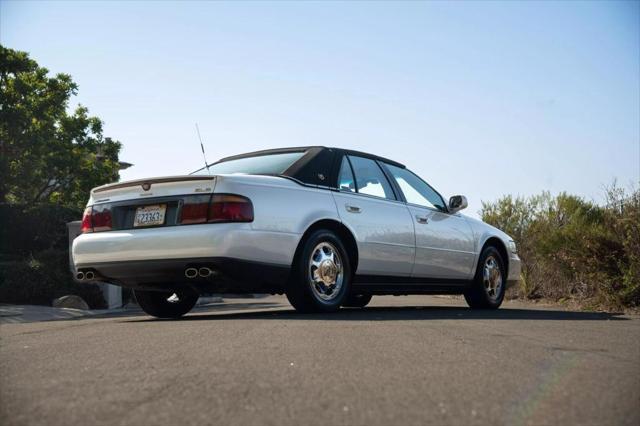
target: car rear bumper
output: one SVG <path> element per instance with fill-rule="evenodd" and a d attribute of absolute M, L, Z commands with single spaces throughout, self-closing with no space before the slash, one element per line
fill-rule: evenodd
<path fill-rule="evenodd" d="M 95 276 L 93 282 L 105 282 L 133 288 L 158 289 L 174 289 L 187 286 L 201 291 L 242 293 L 263 292 L 275 293 L 282 292 L 288 279 L 290 268 L 285 266 L 228 258 L 213 257 L 209 258 L 192 258 L 82 263 L 76 264 L 77 270 L 85 273 L 90 270 Z M 189 278 L 184 273 L 189 267 L 198 270 L 204 268 L 210 271 L 209 275 Z"/>
<path fill-rule="evenodd" d="M 75 267 L 94 264 L 174 259 L 229 258 L 290 267 L 300 236 L 299 234 L 253 230 L 248 223 L 220 223 L 123 230 L 82 234 L 73 241 L 72 256 Z"/>
<path fill-rule="evenodd" d="M 82 234 L 73 241 L 72 252 L 74 270 L 84 272 L 91 271 L 96 276 L 90 281 L 101 281 L 136 288 L 168 288 L 186 285 L 205 290 L 241 292 L 255 292 L 270 289 L 277 290 L 284 286 L 300 236 L 296 234 L 253 230 L 248 223 L 220 223 L 123 230 Z M 208 277 L 186 278 L 185 269 L 190 267 L 200 268 L 205 266 L 214 272 Z"/>

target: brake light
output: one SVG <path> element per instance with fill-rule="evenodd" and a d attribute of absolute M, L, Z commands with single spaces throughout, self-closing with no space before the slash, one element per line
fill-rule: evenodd
<path fill-rule="evenodd" d="M 81 226 L 81 232 L 83 233 L 107 231 L 112 230 L 112 219 L 111 210 L 105 206 L 101 207 L 88 207 L 84 210 Z"/>
<path fill-rule="evenodd" d="M 203 223 L 207 222 L 209 206 L 210 204 L 210 196 L 202 196 L 184 197 L 183 204 L 181 209 L 180 220 L 180 224 L 190 224 Z"/>
<path fill-rule="evenodd" d="M 92 223 L 94 232 L 108 231 L 112 229 L 112 219 L 111 210 L 106 206 L 94 206 L 92 214 Z"/>
<path fill-rule="evenodd" d="M 88 207 L 84 210 L 81 225 L 81 232 L 84 233 L 92 232 L 93 231 L 92 220 L 92 207 Z"/>
<path fill-rule="evenodd" d="M 254 218 L 253 206 L 251 202 L 248 198 L 236 195 L 213 195 L 211 201 L 209 212 L 209 222 L 252 222 Z"/>
<path fill-rule="evenodd" d="M 217 194 L 210 196 L 193 196 L 184 198 L 181 209 L 179 222 L 182 224 L 213 223 L 226 222 L 250 222 L 254 219 L 252 202 L 247 198 L 239 195 L 221 194 Z"/>

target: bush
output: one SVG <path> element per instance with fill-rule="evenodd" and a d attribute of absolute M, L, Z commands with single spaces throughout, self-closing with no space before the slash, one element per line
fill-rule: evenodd
<path fill-rule="evenodd" d="M 55 205 L 43 204 L 32 206 L 27 206 L 0 204 L 0 223 L 9 225 L 0 227 L 0 256 L 5 259 L 25 259 L 32 253 L 50 249 L 63 250 L 68 249 L 68 241 L 66 223 L 81 218 L 82 212 L 78 210 Z"/>
<path fill-rule="evenodd" d="M 518 245 L 518 251 L 522 261 L 522 282 L 517 295 L 526 298 L 572 299 L 593 307 L 623 307 L 640 306 L 640 192 L 636 189 L 629 194 L 615 185 L 607 191 L 607 203 L 601 207 L 578 197 L 564 193 L 554 197 L 547 193 L 528 198 L 506 196 L 494 203 L 484 203 L 481 212 L 483 220 L 503 230 L 512 236 Z"/>
<path fill-rule="evenodd" d="M 82 215 L 77 210 L 46 204 L 29 207 L 5 204 L 0 206 L 0 223 L 9 225 L 0 227 L 0 303 L 51 305 L 52 299 L 71 294 L 80 296 L 93 308 L 105 308 L 106 304 L 98 286 L 74 283 L 69 267 L 68 239 L 66 223 L 77 219 Z"/>
<path fill-rule="evenodd" d="M 68 252 L 59 250 L 45 250 L 34 255 L 27 259 L 15 261 L 4 261 L 0 270 L 0 303 L 50 305 L 55 298 L 72 294 L 82 297 L 92 309 L 106 308 L 106 304 L 99 286 L 75 283 L 72 279 L 68 261 Z"/>

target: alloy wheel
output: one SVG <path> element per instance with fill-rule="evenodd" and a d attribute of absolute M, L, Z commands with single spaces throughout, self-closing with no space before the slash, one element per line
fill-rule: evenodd
<path fill-rule="evenodd" d="M 493 256 L 488 256 L 484 263 L 483 272 L 483 282 L 485 291 L 489 299 L 495 302 L 499 298 L 503 282 L 502 272 L 497 259 Z"/>
<path fill-rule="evenodd" d="M 308 278 L 311 289 L 315 297 L 324 302 L 329 302 L 336 298 L 340 293 L 343 284 L 344 278 L 341 256 L 334 245 L 325 241 L 316 245 L 311 254 L 308 267 Z"/>

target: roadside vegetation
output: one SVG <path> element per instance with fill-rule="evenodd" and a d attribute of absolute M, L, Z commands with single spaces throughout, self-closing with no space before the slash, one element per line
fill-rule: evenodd
<path fill-rule="evenodd" d="M 484 202 L 480 213 L 483 220 L 505 231 L 515 239 L 522 262 L 522 284 L 507 296 L 525 299 L 546 299 L 580 306 L 587 309 L 618 309 L 640 306 L 640 193 L 639 189 L 626 190 L 614 184 L 606 190 L 606 203 L 601 206 L 576 196 L 565 193 L 554 196 L 547 192 L 529 198 L 506 196 L 494 202 Z"/>
<path fill-rule="evenodd" d="M 71 110 L 69 102 L 79 89 L 68 74 L 49 75 L 47 68 L 41 67 L 24 52 L 12 50 L 0 45 L 0 222 L 0 303 L 13 303 L 50 304 L 53 298 L 68 294 L 80 294 L 93 308 L 105 304 L 97 286 L 78 285 L 73 282 L 69 270 L 66 228 L 66 222 L 80 219 L 90 188 L 118 179 L 120 143 L 103 135 L 101 119 L 89 115 L 87 108 L 80 105 Z"/>

